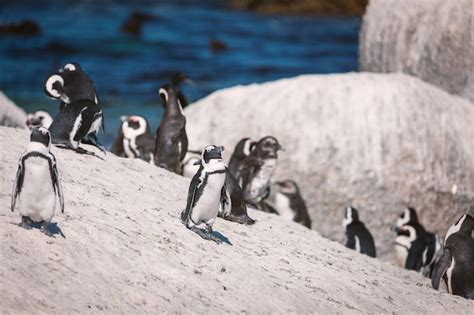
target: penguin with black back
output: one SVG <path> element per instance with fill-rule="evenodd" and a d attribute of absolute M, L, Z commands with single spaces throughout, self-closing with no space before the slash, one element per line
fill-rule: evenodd
<path fill-rule="evenodd" d="M 231 174 L 236 178 L 242 179 L 242 174 L 244 166 L 244 160 L 249 156 L 251 152 L 254 148 L 257 143 L 253 141 L 248 137 L 242 139 L 237 143 L 229 161 L 228 168 Z M 240 186 L 243 183 L 239 183 Z"/>
<path fill-rule="evenodd" d="M 298 186 L 296 182 L 292 180 L 285 180 L 272 183 L 272 188 L 275 192 L 274 202 L 271 207 L 277 214 L 287 220 L 299 223 L 311 229 L 311 220 L 309 216 L 305 202 L 302 197 Z"/>
<path fill-rule="evenodd" d="M 353 249 L 360 253 L 365 254 L 371 257 L 376 257 L 376 250 L 374 240 L 371 234 L 364 224 L 359 220 L 358 211 L 353 206 L 349 206 L 345 209 L 345 213 L 343 221 L 343 227 L 345 234 L 346 238 L 346 242 L 345 246 L 348 248 Z"/>

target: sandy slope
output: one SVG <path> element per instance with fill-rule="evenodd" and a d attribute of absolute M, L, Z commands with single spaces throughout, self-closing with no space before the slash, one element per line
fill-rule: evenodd
<path fill-rule="evenodd" d="M 57 215 L 56 220 L 65 237 L 48 238 L 35 229 L 27 231 L 14 225 L 19 221 L 18 212 L 11 213 L 9 207 L 11 188 L 15 174 L 17 158 L 27 145 L 28 131 L 0 127 L 1 169 L 0 217 L 0 313 L 41 312 L 47 313 L 98 312 L 153 313 L 168 311 L 188 313 L 255 312 L 367 312 L 421 312 L 468 314 L 474 308 L 474 302 L 432 290 L 426 280 L 411 272 L 407 272 L 376 260 L 357 254 L 297 224 L 283 222 L 279 217 L 256 212 L 250 214 L 259 221 L 254 226 L 248 227 L 220 220 L 216 222 L 215 229 L 230 239 L 234 246 L 218 245 L 203 240 L 183 227 L 178 220 L 179 210 L 184 207 L 188 180 L 149 165 L 142 161 L 121 159 L 109 154 L 106 162 L 87 156 L 81 156 L 69 151 L 53 149 L 57 157 L 65 191 L 66 213 Z"/>

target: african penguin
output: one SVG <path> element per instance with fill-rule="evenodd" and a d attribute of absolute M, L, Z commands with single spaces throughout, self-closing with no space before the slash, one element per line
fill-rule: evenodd
<path fill-rule="evenodd" d="M 170 171 L 180 174 L 182 173 L 182 162 L 188 150 L 188 141 L 185 129 L 186 121 L 184 114 L 183 109 L 174 89 L 171 85 L 166 84 L 160 88 L 159 92 L 162 103 L 166 105 L 166 109 L 159 127 L 156 132 L 155 157 L 155 164 Z"/>
<path fill-rule="evenodd" d="M 442 277 L 450 294 L 461 296 L 468 299 L 474 299 L 474 240 L 472 236 L 474 225 L 474 218 L 468 214 L 465 214 L 453 225 L 449 228 L 444 241 L 444 250 L 442 255 L 434 269 L 432 279 L 433 288 L 438 289 Z"/>
<path fill-rule="evenodd" d="M 43 222 L 41 230 L 46 234 L 51 236 L 48 226 L 54 215 L 57 205 L 57 199 L 59 199 L 59 206 L 62 212 L 64 212 L 64 202 L 60 180 L 55 157 L 50 151 L 50 147 L 51 139 L 49 131 L 43 127 L 33 128 L 30 137 L 30 142 L 26 150 L 21 156 L 18 163 L 18 168 L 11 201 L 11 212 L 15 210 L 17 199 L 18 201 L 18 209 L 22 217 L 20 226 L 29 229 L 32 222 Z"/>
<path fill-rule="evenodd" d="M 150 163 L 154 164 L 154 152 L 155 138 L 150 132 L 148 121 L 144 117 L 136 115 L 131 116 L 121 116 L 122 121 L 118 137 L 114 144 L 112 153 L 117 152 L 119 156 L 123 154 L 124 157 L 131 158 L 138 158 Z M 122 151 L 119 150 L 120 147 Z"/>
<path fill-rule="evenodd" d="M 47 112 L 43 110 L 39 110 L 28 114 L 26 123 L 27 127 L 31 128 L 36 127 L 40 127 L 49 128 L 53 120 L 50 114 Z"/>
<path fill-rule="evenodd" d="M 440 255 L 442 247 L 441 241 L 437 235 L 426 231 L 424 227 L 419 223 L 416 211 L 414 208 L 409 207 L 404 210 L 396 221 L 395 230 L 397 234 L 395 241 L 395 254 L 397 262 L 399 266 L 409 270 L 414 270 L 420 272 L 425 276 L 430 277 L 436 260 Z"/>
<path fill-rule="evenodd" d="M 87 99 L 96 103 L 99 104 L 99 103 L 93 82 L 77 62 L 72 62 L 67 64 L 57 72 L 49 76 L 46 81 L 44 89 L 47 96 L 54 99 L 59 99 L 62 101 L 61 108 L 65 105 L 69 104 L 72 102 L 82 99 Z"/>
<path fill-rule="evenodd" d="M 359 219 L 358 213 L 357 209 L 349 205 L 345 210 L 345 215 L 343 221 L 343 227 L 345 234 L 346 238 L 346 242 L 345 246 L 351 249 L 353 249 L 360 253 L 365 254 L 371 257 L 376 257 L 376 250 L 373 238 L 371 234 L 365 226 Z"/>
<path fill-rule="evenodd" d="M 272 183 L 272 191 L 275 191 L 272 207 L 276 213 L 285 219 L 299 223 L 311 229 L 311 220 L 308 214 L 306 204 L 301 195 L 298 185 L 293 180 L 285 180 L 283 181 Z"/>
<path fill-rule="evenodd" d="M 244 198 L 246 202 L 258 208 L 261 201 L 268 197 L 270 190 L 270 180 L 277 166 L 278 151 L 283 149 L 276 138 L 267 135 L 258 142 L 248 156 L 243 160 L 243 168 L 241 178 L 236 178 L 239 183 L 242 182 L 242 187 L 244 194 Z"/>
<path fill-rule="evenodd" d="M 86 154 L 95 155 L 94 153 L 84 149 L 79 146 L 81 142 L 93 145 L 105 153 L 105 149 L 100 143 L 97 137 L 97 134 L 101 126 L 103 119 L 102 111 L 99 105 L 87 99 L 83 99 L 70 103 L 60 111 L 54 119 L 49 129 L 52 139 L 52 143 L 59 147 L 64 147 L 72 149 L 79 153 Z"/>
<path fill-rule="evenodd" d="M 237 143 L 229 161 L 228 168 L 231 173 L 236 179 L 241 177 L 242 172 L 243 168 L 243 163 L 244 159 L 248 156 L 255 146 L 256 143 L 249 138 L 243 138 Z"/>
<path fill-rule="evenodd" d="M 254 224 L 255 220 L 249 217 L 247 211 L 247 206 L 243 198 L 243 194 L 242 190 L 237 181 L 230 171 L 226 168 L 226 177 L 224 187 L 222 193 L 226 195 L 221 198 L 221 206 L 218 215 L 226 220 L 236 222 L 241 224 L 250 225 Z"/>
<path fill-rule="evenodd" d="M 224 187 L 226 175 L 226 166 L 222 158 L 222 152 L 225 148 L 221 146 L 209 145 L 203 151 L 201 157 L 201 164 L 198 172 L 196 173 L 191 181 L 189 188 L 186 207 L 181 213 L 181 221 L 187 228 L 193 231 L 205 239 L 221 243 L 222 241 L 212 234 L 212 226 L 216 219 L 220 206 L 224 202 L 221 198 L 226 198 Z M 205 224 L 206 230 L 198 228 L 200 224 Z"/>

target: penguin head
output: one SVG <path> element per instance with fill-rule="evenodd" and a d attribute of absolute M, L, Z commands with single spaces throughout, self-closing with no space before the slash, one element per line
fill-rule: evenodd
<path fill-rule="evenodd" d="M 61 73 L 66 73 L 70 74 L 75 73 L 81 73 L 83 72 L 82 68 L 79 63 L 75 62 L 70 62 L 72 63 L 67 63 L 63 68 L 58 71 Z"/>
<path fill-rule="evenodd" d="M 256 155 L 265 158 L 270 158 L 268 159 L 275 158 L 275 159 L 278 157 L 277 152 L 280 150 L 284 151 L 284 149 L 275 137 L 271 136 L 267 136 L 260 139 L 260 140 L 255 146 L 252 152 L 253 153 L 255 152 Z"/>
<path fill-rule="evenodd" d="M 28 113 L 27 118 L 26 124 L 29 128 L 38 127 L 42 127 L 49 128 L 53 120 L 49 113 L 45 111 L 41 110 L 33 113 Z"/>
<path fill-rule="evenodd" d="M 222 152 L 224 151 L 224 147 L 223 146 L 209 145 L 207 146 L 206 146 L 202 152 L 201 156 L 201 160 L 202 160 L 204 164 L 210 164 L 210 163 L 215 161 L 220 162 L 222 162 Z"/>
<path fill-rule="evenodd" d="M 131 115 L 133 116 L 121 116 L 122 124 L 122 133 L 125 135 L 132 133 L 138 135 L 144 134 L 149 132 L 149 126 L 148 121 L 144 117 L 136 115 Z"/>
<path fill-rule="evenodd" d="M 32 128 L 30 138 L 30 142 L 40 143 L 46 147 L 50 148 L 51 138 L 49 130 L 43 127 L 38 127 L 36 128 Z"/>
<path fill-rule="evenodd" d="M 395 229 L 397 232 L 404 225 L 418 223 L 418 219 L 417 214 L 415 209 L 411 207 L 407 207 L 400 215 L 397 220 L 396 222 Z"/>
<path fill-rule="evenodd" d="M 66 93 L 64 86 L 65 85 L 65 81 L 62 75 L 58 73 L 57 73 L 50 75 L 46 81 L 44 89 L 46 95 L 51 98 L 56 99 L 60 99 L 69 105 L 70 101 L 70 100 Z"/>
<path fill-rule="evenodd" d="M 295 181 L 286 179 L 288 180 L 281 181 L 279 182 L 275 182 L 274 185 L 276 188 L 277 192 L 281 193 L 288 196 L 299 194 L 299 190 L 298 186 Z"/>
<path fill-rule="evenodd" d="M 447 242 L 449 237 L 453 235 L 454 234 L 459 233 L 470 236 L 471 237 L 473 229 L 474 229 L 474 219 L 471 215 L 467 214 L 465 214 L 459 218 L 458 221 L 449 228 L 445 237 L 445 245 Z"/>
<path fill-rule="evenodd" d="M 162 105 L 166 107 L 168 104 L 174 100 L 176 100 L 176 93 L 174 89 L 171 84 L 164 84 L 159 90 L 160 100 L 161 98 Z"/>
<path fill-rule="evenodd" d="M 249 138 L 242 138 L 237 144 L 232 155 L 238 157 L 243 158 L 247 156 L 252 152 L 255 147 L 256 143 Z"/>
<path fill-rule="evenodd" d="M 350 222 L 357 222 L 359 221 L 358 210 L 352 206 L 347 206 L 345 210 L 345 219 L 349 221 Z"/>
<path fill-rule="evenodd" d="M 417 233 L 415 228 L 412 226 L 408 225 L 404 225 L 398 230 L 397 234 L 399 235 L 396 237 L 402 236 L 407 237 L 409 241 L 410 242 L 411 242 L 415 241 L 417 237 Z"/>

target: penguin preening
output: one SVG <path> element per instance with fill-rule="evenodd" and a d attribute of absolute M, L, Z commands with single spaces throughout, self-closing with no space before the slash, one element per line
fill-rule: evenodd
<path fill-rule="evenodd" d="M 287 220 L 299 223 L 311 229 L 311 220 L 308 214 L 306 204 L 301 195 L 298 185 L 293 180 L 285 180 L 283 181 L 272 183 L 272 189 L 275 193 L 274 203 L 271 206 L 276 213 Z"/>
<path fill-rule="evenodd" d="M 194 176 L 190 184 L 187 199 L 187 203 L 186 207 L 181 213 L 181 222 L 188 228 L 207 240 L 212 240 L 219 244 L 223 241 L 212 234 L 212 227 L 218 214 L 221 204 L 227 202 L 222 198 L 226 198 L 225 192 L 223 192 L 226 175 L 226 166 L 222 158 L 222 152 L 225 148 L 221 146 L 209 145 L 203 151 L 201 157 L 201 164 L 199 170 Z M 205 225 L 206 231 L 198 228 L 201 223 Z"/>
<path fill-rule="evenodd" d="M 365 254 L 371 257 L 376 257 L 376 250 L 374 240 L 371 234 L 365 226 L 359 219 L 358 212 L 353 206 L 349 206 L 345 209 L 345 213 L 343 221 L 343 227 L 345 234 L 346 238 L 346 242 L 345 246 L 351 249 L 353 249 L 360 253 Z"/>
<path fill-rule="evenodd" d="M 258 208 L 261 201 L 268 197 L 270 190 L 270 180 L 277 166 L 278 151 L 284 150 L 275 137 L 267 136 L 259 140 L 254 148 L 244 160 L 243 163 L 242 173 L 240 178 L 236 178 L 239 183 L 242 183 L 242 187 L 244 194 L 244 198 L 246 202 Z"/>
<path fill-rule="evenodd" d="M 188 141 L 185 128 L 186 124 L 186 120 L 181 103 L 174 89 L 171 85 L 167 84 L 160 88 L 159 93 L 163 104 L 167 106 L 159 127 L 156 133 L 155 153 L 154 154 L 156 165 L 178 174 L 182 174 L 182 162 L 186 155 L 188 148 Z"/>
<path fill-rule="evenodd" d="M 395 242 L 395 249 L 396 259 L 399 266 L 409 270 L 414 270 L 420 272 L 425 276 L 430 277 L 436 260 L 440 254 L 442 246 L 441 242 L 436 234 L 427 232 L 423 226 L 419 223 L 417 214 L 415 208 L 407 207 L 400 215 L 396 222 L 395 229 L 397 236 Z"/>
<path fill-rule="evenodd" d="M 48 228 L 57 207 L 57 198 L 59 201 L 60 212 L 64 212 L 64 199 L 55 157 L 50 151 L 50 147 L 51 139 L 49 131 L 43 127 L 39 128 L 33 128 L 30 137 L 30 142 L 26 150 L 19 159 L 18 168 L 14 185 L 11 203 L 11 211 L 15 211 L 17 199 L 18 199 L 18 209 L 22 218 L 19 226 L 29 229 L 32 222 L 42 222 L 41 231 L 50 236 L 52 235 Z"/>
<path fill-rule="evenodd" d="M 99 103 L 93 82 L 87 74 L 86 74 L 78 62 L 72 62 L 67 64 L 57 72 L 49 76 L 46 81 L 44 89 L 47 96 L 54 99 L 60 99 L 62 102 L 60 108 L 61 108 L 75 101 L 83 99 L 87 99 L 98 104 Z"/>
<path fill-rule="evenodd" d="M 86 99 L 73 102 L 62 108 L 58 114 L 54 119 L 49 129 L 51 134 L 52 143 L 57 146 L 72 149 L 79 153 L 86 154 L 95 155 L 94 153 L 86 150 L 79 146 L 80 142 L 85 142 L 94 146 L 105 153 L 105 149 L 98 140 L 97 134 L 102 124 L 103 118 L 102 110 L 98 104 Z"/>
<path fill-rule="evenodd" d="M 28 114 L 26 123 L 27 127 L 31 128 L 40 127 L 49 128 L 53 120 L 51 116 L 48 112 L 43 110 L 39 110 Z"/>
<path fill-rule="evenodd" d="M 236 145 L 228 164 L 228 168 L 231 173 L 236 179 L 242 179 L 242 174 L 244 163 L 245 158 L 249 156 L 251 152 L 255 147 L 256 143 L 249 138 L 242 138 Z"/>
<path fill-rule="evenodd" d="M 111 150 L 111 152 L 119 156 L 130 158 L 138 158 L 150 163 L 154 164 L 154 154 L 155 138 L 150 132 L 148 121 L 144 117 L 136 115 L 131 116 L 122 116 L 121 118 L 122 122 L 120 127 L 119 134 Z"/>
<path fill-rule="evenodd" d="M 447 287 L 449 293 L 461 296 L 468 299 L 474 299 L 474 241 L 472 237 L 474 226 L 474 218 L 468 214 L 465 214 L 454 224 L 449 228 L 445 237 L 443 253 L 436 265 L 433 272 L 432 281 L 433 288 L 438 289 L 441 279 L 443 279 Z"/>

